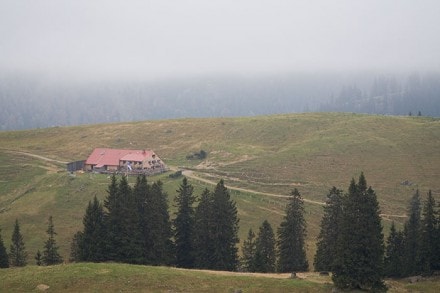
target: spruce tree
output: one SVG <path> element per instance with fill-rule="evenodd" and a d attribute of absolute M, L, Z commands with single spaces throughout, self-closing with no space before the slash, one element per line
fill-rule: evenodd
<path fill-rule="evenodd" d="M 385 276 L 390 277 L 402 277 L 404 274 L 404 236 L 402 231 L 397 231 L 394 222 L 392 222 L 389 235 L 387 239 L 387 243 L 385 252 L 384 263 L 384 272 Z"/>
<path fill-rule="evenodd" d="M 241 267 L 243 271 L 250 272 L 255 272 L 255 262 L 256 240 L 256 236 L 252 229 L 250 228 L 248 232 L 248 236 L 247 237 L 244 241 L 242 247 Z"/>
<path fill-rule="evenodd" d="M 149 241 L 147 244 L 147 260 L 148 264 L 157 265 L 168 265 L 174 263 L 174 248 L 171 240 L 172 236 L 172 228 L 168 210 L 167 195 L 163 190 L 163 185 L 161 181 L 157 181 L 151 185 L 151 196 L 147 199 L 146 208 L 147 220 L 149 235 Z"/>
<path fill-rule="evenodd" d="M 332 271 L 333 262 L 336 252 L 336 246 L 342 212 L 342 207 L 343 195 L 342 191 L 334 187 L 328 192 L 327 201 L 324 207 L 324 214 L 320 224 L 321 229 L 317 239 L 317 249 L 314 260 L 314 267 L 315 271 Z"/>
<path fill-rule="evenodd" d="M 423 210 L 423 217 L 421 223 L 421 243 L 420 248 L 421 264 L 422 272 L 425 274 L 431 274 L 436 268 L 436 260 L 437 256 L 440 252 L 435 250 L 436 248 L 436 230 L 437 224 L 436 207 L 434 198 L 430 189 Z"/>
<path fill-rule="evenodd" d="M 147 203 L 149 203 L 151 195 L 150 186 L 145 175 L 140 175 L 142 176 L 138 176 L 134 187 L 133 192 L 136 209 L 135 211 L 137 215 L 137 227 L 138 231 L 132 236 L 136 238 L 135 242 L 139 247 L 139 263 L 144 264 L 148 264 L 149 247 L 147 247 L 147 243 L 151 243 L 150 237 L 150 233 L 148 220 L 149 214 L 147 214 Z"/>
<path fill-rule="evenodd" d="M 25 266 L 27 263 L 27 254 L 24 243 L 22 234 L 21 234 L 18 220 L 15 221 L 14 230 L 12 235 L 9 258 L 10 262 L 11 265 L 17 267 Z"/>
<path fill-rule="evenodd" d="M 212 215 L 213 205 L 213 197 L 211 191 L 205 188 L 200 197 L 199 203 L 195 209 L 195 233 L 194 237 L 195 259 L 195 267 L 201 269 L 206 269 L 211 268 L 211 255 L 213 254 L 214 246 L 214 241 L 211 233 L 214 219 Z"/>
<path fill-rule="evenodd" d="M 420 245 L 421 241 L 421 202 L 419 192 L 417 189 L 415 193 L 411 199 L 408 213 L 409 215 L 408 219 L 404 227 L 404 234 L 405 244 L 404 259 L 406 271 L 405 275 L 411 275 L 420 274 L 422 270 Z"/>
<path fill-rule="evenodd" d="M 386 290 L 383 280 L 383 267 L 384 245 L 379 207 L 375 193 L 371 187 L 367 188 L 367 183 L 362 172 L 357 185 L 352 178 L 347 196 L 344 202 L 339 235 L 337 241 L 337 248 L 332 277 L 334 283 L 338 288 L 347 289 L 356 289 L 378 291 Z"/>
<path fill-rule="evenodd" d="M 6 248 L 4 245 L 4 243 L 1 234 L 1 228 L 0 231 L 0 268 L 8 268 L 9 266 L 9 258 L 7 253 Z"/>
<path fill-rule="evenodd" d="M 55 236 L 57 234 L 54 229 L 53 221 L 52 216 L 50 216 L 48 222 L 48 227 L 47 231 L 46 231 L 49 237 L 48 239 L 45 243 L 42 260 L 45 265 L 52 265 L 62 263 L 63 260 L 61 256 L 58 252 L 58 247 L 56 243 Z"/>
<path fill-rule="evenodd" d="M 235 202 L 231 200 L 229 192 L 222 179 L 216 186 L 213 195 L 212 202 L 213 206 L 211 211 L 213 220 L 210 221 L 212 225 L 210 233 L 212 237 L 213 250 L 211 256 L 211 269 L 218 270 L 235 271 L 238 264 L 238 250 L 236 244 L 239 243 L 238 232 L 238 226 L 239 220 L 237 214 L 237 210 Z"/>
<path fill-rule="evenodd" d="M 41 250 L 38 250 L 35 256 L 36 264 L 37 266 L 41 266 L 43 262 L 42 255 L 40 251 Z"/>
<path fill-rule="evenodd" d="M 97 262 L 106 260 L 106 231 L 104 210 L 102 205 L 95 196 L 93 201 L 89 201 L 83 220 L 83 231 L 81 234 L 81 240 L 79 244 L 79 260 L 90 262 Z"/>
<path fill-rule="evenodd" d="M 119 262 L 133 263 L 137 256 L 136 246 L 132 244 L 134 239 L 131 234 L 137 230 L 133 230 L 133 225 L 135 214 L 132 192 L 127 180 L 127 176 L 122 176 L 118 184 L 114 174 L 108 190 L 108 195 L 103 205 L 107 208 L 106 221 L 107 237 L 108 260 Z"/>
<path fill-rule="evenodd" d="M 275 272 L 276 257 L 275 244 L 275 236 L 272 228 L 269 222 L 265 220 L 260 227 L 259 230 L 256 241 L 256 246 L 254 259 L 255 269 L 256 272 L 262 272 L 264 273 Z"/>
<path fill-rule="evenodd" d="M 177 210 L 176 217 L 173 222 L 176 254 L 176 264 L 178 267 L 189 268 L 194 268 L 194 262 L 195 253 L 194 248 L 194 210 L 193 205 L 195 201 L 195 198 L 193 194 L 193 186 L 189 184 L 186 178 L 184 176 L 182 183 L 177 191 L 178 194 L 175 199 L 177 206 Z"/>
<path fill-rule="evenodd" d="M 289 202 L 286 208 L 286 214 L 278 229 L 278 240 L 277 244 L 278 248 L 278 271 L 283 273 L 286 272 L 308 271 L 308 263 L 305 250 L 306 224 L 304 217 L 304 204 L 299 192 L 296 188 L 291 192 Z"/>
<path fill-rule="evenodd" d="M 436 210 L 436 216 L 437 214 L 436 221 L 437 225 L 436 225 L 434 241 L 434 251 L 438 252 L 439 250 L 440 252 L 440 201 L 437 205 Z M 434 256 L 434 265 L 433 269 L 436 271 L 440 271 L 440 253 L 436 253 Z"/>
<path fill-rule="evenodd" d="M 75 233 L 72 239 L 70 250 L 70 256 L 69 260 L 73 262 L 78 262 L 83 261 L 82 254 L 82 250 L 83 240 L 82 242 L 83 232 L 81 231 L 79 231 Z"/>

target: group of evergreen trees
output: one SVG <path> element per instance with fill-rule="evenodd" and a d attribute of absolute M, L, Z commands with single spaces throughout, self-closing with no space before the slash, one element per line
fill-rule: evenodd
<path fill-rule="evenodd" d="M 308 263 L 305 250 L 306 224 L 304 217 L 304 210 L 303 201 L 298 190 L 295 188 L 291 193 L 286 209 L 286 214 L 277 231 L 277 238 L 276 240 L 272 227 L 266 219 L 259 228 L 257 237 L 250 228 L 247 239 L 243 242 L 242 251 L 242 269 L 246 271 L 255 272 L 287 272 L 308 271 Z"/>
<path fill-rule="evenodd" d="M 375 192 L 371 187 L 367 187 L 367 183 L 362 173 L 357 184 L 352 178 L 347 194 L 343 195 L 342 191 L 334 187 L 329 191 L 327 204 L 324 208 L 324 215 L 322 219 L 320 232 L 317 241 L 317 250 L 314 261 L 316 271 L 331 271 L 334 284 L 339 288 L 381 291 L 386 289 L 383 280 L 384 275 L 383 268 L 384 244 L 379 207 Z"/>
<path fill-rule="evenodd" d="M 108 189 L 108 194 L 103 205 L 95 198 L 89 204 L 83 219 L 84 229 L 75 234 L 72 244 L 71 254 L 72 260 L 97 262 L 104 261 L 111 261 L 155 265 L 173 265 L 186 268 L 198 268 L 224 270 L 235 270 L 238 263 L 238 257 L 236 245 L 238 241 L 238 220 L 235 202 L 231 201 L 229 193 L 222 179 L 217 185 L 214 191 L 205 189 L 200 197 L 198 205 L 194 207 L 196 199 L 193 193 L 193 188 L 184 177 L 175 200 L 177 209 L 175 220 L 171 221 L 168 210 L 167 195 L 163 190 L 161 181 L 156 182 L 150 185 L 144 175 L 138 177 L 133 189 L 129 185 L 125 176 L 118 181 L 114 174 Z"/>
<path fill-rule="evenodd" d="M 402 277 L 421 274 L 425 275 L 429 275 L 434 271 L 440 270 L 440 206 L 436 205 L 431 191 L 428 192 L 426 200 L 423 207 L 418 189 L 411 199 L 408 212 L 408 218 L 402 231 L 398 231 L 395 226 L 394 221 L 391 227 L 390 233 L 387 239 L 387 244 L 384 262 L 385 262 L 385 274 L 390 277 Z"/>
<path fill-rule="evenodd" d="M 20 231 L 20 226 L 18 221 L 16 219 L 13 234 L 12 232 L 10 251 L 8 255 L 0 232 L 0 268 L 7 268 L 10 266 L 19 267 L 26 266 L 28 254 L 26 250 L 22 234 Z M 56 233 L 54 227 L 52 216 L 49 216 L 47 233 L 49 237 L 44 246 L 43 254 L 38 250 L 35 259 L 37 265 L 54 265 L 62 262 L 63 260 L 59 253 L 55 238 Z"/>
<path fill-rule="evenodd" d="M 238 258 L 238 227 L 237 207 L 221 179 L 213 191 L 205 189 L 197 200 L 193 187 L 184 177 L 174 200 L 177 208 L 174 220 L 170 220 L 166 195 L 160 181 L 149 185 L 144 174 L 138 177 L 133 189 L 124 176 L 119 180 L 113 175 L 103 205 L 95 198 L 89 202 L 83 220 L 84 229 L 74 235 L 71 251 L 72 260 L 97 262 L 108 261 L 155 265 L 174 265 L 184 268 L 195 268 L 233 271 L 239 269 L 252 272 L 292 272 L 309 270 L 305 250 L 306 224 L 304 217 L 304 204 L 298 189 L 293 190 L 286 208 L 286 215 L 278 228 L 276 237 L 270 224 L 266 219 L 261 225 L 257 235 L 250 229 L 242 247 L 242 259 Z M 345 289 L 355 289 L 379 291 L 386 290 L 383 277 L 401 277 L 418 274 L 429 274 L 440 269 L 440 207 L 436 204 L 430 190 L 423 208 L 418 190 L 412 198 L 403 231 L 398 231 L 393 223 L 385 246 L 378 203 L 375 191 L 368 185 L 362 173 L 357 183 L 353 178 L 346 194 L 334 186 L 329 192 L 317 241 L 317 249 L 314 261 L 315 271 L 332 271 L 332 279 L 337 287 Z M 27 264 L 27 256 L 18 221 L 16 221 L 9 255 L 0 236 L 0 267 L 23 266 Z M 56 233 L 50 216 L 47 232 L 49 236 L 42 255 L 39 250 L 35 258 L 38 264 L 50 265 L 62 262 L 54 237 Z"/>
<path fill-rule="evenodd" d="M 281 272 L 302 271 L 309 269 L 305 251 L 305 226 L 303 201 L 297 189 L 292 192 L 290 201 L 286 210 L 286 215 L 278 230 L 278 241 L 276 241 L 273 230 L 268 221 L 264 221 L 256 239 L 251 229 L 243 248 L 243 259 L 238 258 L 238 237 L 239 221 L 235 202 L 231 200 L 229 192 L 221 179 L 213 191 L 205 189 L 198 199 L 193 193 L 194 188 L 184 177 L 175 197 L 177 211 L 172 222 L 168 213 L 167 195 L 163 190 L 160 181 L 149 185 L 144 174 L 138 177 L 133 188 L 129 186 L 126 176 L 118 179 L 113 174 L 103 206 L 95 197 L 88 205 L 83 220 L 84 229 L 76 233 L 72 242 L 71 253 L 72 260 L 97 262 L 110 261 L 154 265 L 174 265 L 178 267 L 233 271 L 240 268 L 247 271 L 272 272 L 277 271 Z M 278 256 L 275 252 L 278 247 Z"/>
<path fill-rule="evenodd" d="M 430 274 L 435 270 L 440 270 L 440 219 L 439 210 L 430 191 L 423 209 L 423 218 L 419 192 L 417 191 L 411 200 L 407 221 L 402 232 L 397 230 L 393 221 L 385 246 L 381 223 L 379 208 L 375 192 L 371 187 L 367 188 L 365 177 L 362 173 L 357 184 L 353 179 L 348 189 L 348 193 L 344 195 L 342 191 L 334 187 L 329 191 L 328 198 L 321 223 L 321 228 L 317 241 L 317 250 L 314 260 L 315 271 L 331 271 L 333 280 L 336 286 L 345 289 L 371 289 L 375 291 L 386 290 L 383 281 L 383 277 L 402 277 L 419 274 Z"/>

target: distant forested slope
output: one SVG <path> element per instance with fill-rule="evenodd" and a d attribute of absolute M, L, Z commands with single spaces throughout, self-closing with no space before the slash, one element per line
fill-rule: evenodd
<path fill-rule="evenodd" d="M 39 77 L 31 75 L 0 73 L 0 130 L 13 130 L 59 126 L 130 121 L 192 117 L 222 117 L 245 116 L 318 111 L 356 112 L 361 113 L 403 115 L 420 113 L 429 116 L 440 116 L 440 74 L 379 75 L 370 73 L 343 74 L 316 73 L 255 76 L 210 76 L 146 82 L 122 80 L 114 81 L 80 81 L 71 79 Z"/>

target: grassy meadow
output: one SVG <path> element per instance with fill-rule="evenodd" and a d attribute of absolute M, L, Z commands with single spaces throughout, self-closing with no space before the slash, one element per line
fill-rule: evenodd
<path fill-rule="evenodd" d="M 306 219 L 308 224 L 307 253 L 311 265 L 315 251 L 315 243 L 327 191 L 333 186 L 346 190 L 352 177 L 357 178 L 362 170 L 377 194 L 383 215 L 384 233 L 388 232 L 391 221 L 396 221 L 399 227 L 404 222 L 408 201 L 417 187 L 423 197 L 430 188 L 436 200 L 440 203 L 440 119 L 425 117 L 409 117 L 379 116 L 337 113 L 309 113 L 239 118 L 187 119 L 94 125 L 0 132 L 0 226 L 5 244 L 9 249 L 14 220 L 19 220 L 29 256 L 29 263 L 34 264 L 33 257 L 38 249 L 42 249 L 46 239 L 47 219 L 52 214 L 61 254 L 68 261 L 72 235 L 82 227 L 82 219 L 87 203 L 96 195 L 100 200 L 104 199 L 109 181 L 108 175 L 83 173 L 67 174 L 64 162 L 86 159 L 95 147 L 153 149 L 170 167 L 191 170 L 189 181 L 195 187 L 196 196 L 206 187 L 213 189 L 216 182 L 223 178 L 237 204 L 240 221 L 240 239 L 244 240 L 250 227 L 255 231 L 266 218 L 276 230 L 283 216 L 286 199 L 276 195 L 288 195 L 293 188 L 298 188 L 305 199 Z M 150 182 L 162 180 L 168 194 L 171 217 L 175 211 L 173 200 L 181 180 L 169 178 L 167 173 L 148 178 Z M 209 154 L 205 161 L 187 160 L 185 156 L 203 149 Z M 412 185 L 402 185 L 407 179 Z M 136 179 L 130 177 L 131 184 Z M 33 268 L 37 271 L 45 268 Z"/>

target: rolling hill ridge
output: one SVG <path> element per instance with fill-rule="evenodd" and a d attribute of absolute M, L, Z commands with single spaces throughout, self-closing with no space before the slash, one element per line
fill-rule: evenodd
<path fill-rule="evenodd" d="M 230 188 L 232 197 L 237 203 L 240 220 L 240 234 L 242 241 L 249 227 L 256 229 L 265 218 L 276 228 L 284 214 L 285 196 L 296 186 L 305 199 L 308 225 L 308 256 L 313 258 L 315 241 L 327 191 L 333 186 L 346 189 L 352 177 L 358 177 L 363 170 L 369 185 L 376 191 L 383 215 L 385 232 L 392 219 L 400 224 L 404 221 L 408 200 L 417 187 L 423 196 L 430 188 L 438 201 L 440 193 L 440 120 L 427 117 L 376 116 L 344 113 L 310 113 L 236 118 L 184 119 L 94 125 L 0 132 L 0 225 L 5 243 L 8 248 L 14 220 L 19 218 L 30 257 L 43 246 L 48 215 L 53 216 L 59 244 L 64 258 L 68 259 L 71 237 L 79 230 L 86 205 L 94 195 L 103 200 L 109 180 L 105 174 L 67 174 L 64 162 L 85 159 L 95 147 L 140 148 L 152 149 L 173 169 L 181 168 L 195 187 L 196 195 L 222 178 Z M 172 215 L 175 192 L 181 180 L 169 178 L 167 174 L 150 177 L 149 181 L 162 180 L 168 194 Z M 206 160 L 186 160 L 187 155 L 202 150 L 208 153 Z"/>

